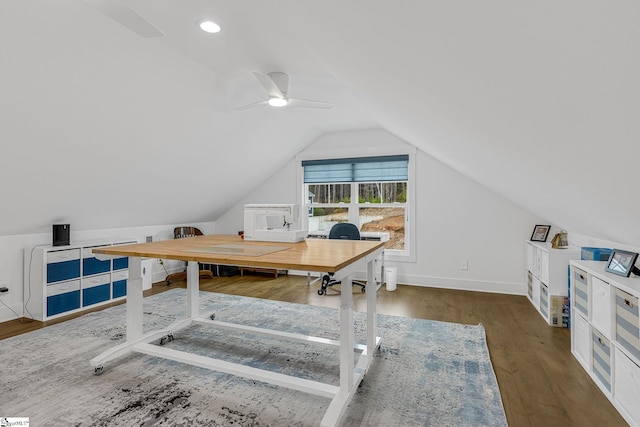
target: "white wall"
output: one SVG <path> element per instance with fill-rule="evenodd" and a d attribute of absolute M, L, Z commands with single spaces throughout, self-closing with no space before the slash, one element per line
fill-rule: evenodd
<path fill-rule="evenodd" d="M 524 294 L 524 241 L 529 239 L 534 226 L 545 222 L 418 150 L 416 156 L 416 262 L 395 262 L 386 264 L 398 267 L 398 283 L 506 293 Z M 243 227 L 242 211 L 244 203 L 292 203 L 301 193 L 298 182 L 299 159 L 316 157 L 325 154 L 329 157 L 342 157 L 392 154 L 396 150 L 408 152 L 407 144 L 381 129 L 324 135 L 314 142 L 283 168 L 263 183 L 216 221 L 216 232 L 234 234 Z M 469 270 L 460 270 L 461 260 L 468 260 Z"/>
<path fill-rule="evenodd" d="M 24 249 L 37 245 L 50 244 L 52 239 L 52 233 L 9 236 L 0 236 L 0 286 L 8 287 L 9 292 L 0 294 L 0 322 L 15 319 L 17 314 L 23 317 L 23 265 Z M 71 243 L 100 238 L 127 238 L 136 239 L 141 242 L 145 241 L 146 236 L 152 236 L 154 241 L 172 239 L 175 225 L 166 225 L 97 230 L 80 231 L 74 232 L 71 223 Z M 155 282 L 164 280 L 166 276 L 164 269 L 159 263 L 153 262 L 152 280 Z M 215 232 L 215 222 L 188 224 L 200 228 L 203 233 L 208 234 Z M 183 263 L 176 261 L 168 261 L 164 266 L 168 272 L 177 271 L 182 268 Z"/>

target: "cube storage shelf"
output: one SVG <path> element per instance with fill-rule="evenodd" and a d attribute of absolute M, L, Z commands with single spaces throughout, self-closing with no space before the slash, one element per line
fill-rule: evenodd
<path fill-rule="evenodd" d="M 640 407 L 637 400 L 640 395 L 640 316 L 638 308 L 640 297 L 640 277 L 631 276 L 627 278 L 605 272 L 606 261 L 575 261 L 571 263 L 571 290 L 572 306 L 571 349 L 572 353 L 596 384 L 630 425 L 640 427 Z"/>
<path fill-rule="evenodd" d="M 93 248 L 138 243 L 136 239 L 110 239 L 108 240 L 95 240 L 67 246 L 40 246 L 24 248 L 24 284 L 25 316 L 40 321 L 45 321 L 124 298 L 126 294 L 126 286 L 128 275 L 128 257 L 102 261 L 96 258 L 92 252 Z"/>
<path fill-rule="evenodd" d="M 569 305 L 568 296 L 569 274 L 569 260 L 580 259 L 580 249 L 573 247 L 565 249 L 554 249 L 547 243 L 526 241 L 525 245 L 527 296 L 531 303 L 550 326 L 559 327 L 567 327 L 569 322 Z"/>

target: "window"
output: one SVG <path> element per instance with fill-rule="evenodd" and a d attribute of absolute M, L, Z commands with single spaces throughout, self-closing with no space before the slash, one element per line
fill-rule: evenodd
<path fill-rule="evenodd" d="M 408 221 L 409 193 L 409 155 L 390 156 L 321 160 L 303 160 L 304 191 L 309 205 L 309 231 L 327 233 L 334 224 L 340 222 L 351 222 L 359 226 L 363 238 L 384 236 L 386 253 L 394 255 L 407 255 L 409 247 Z"/>

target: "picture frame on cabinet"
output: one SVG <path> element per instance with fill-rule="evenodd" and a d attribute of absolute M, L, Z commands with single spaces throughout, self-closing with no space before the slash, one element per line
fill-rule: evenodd
<path fill-rule="evenodd" d="M 607 272 L 625 277 L 629 277 L 634 267 L 639 254 L 634 252 L 627 251 L 616 249 L 614 249 L 610 256 L 605 269 Z"/>
<path fill-rule="evenodd" d="M 534 228 L 530 241 L 542 242 L 546 242 L 547 240 L 548 235 L 551 228 L 551 225 L 536 225 Z"/>

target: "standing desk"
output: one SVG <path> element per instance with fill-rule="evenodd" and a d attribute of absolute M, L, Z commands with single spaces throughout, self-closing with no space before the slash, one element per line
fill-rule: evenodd
<path fill-rule="evenodd" d="M 127 283 L 126 322 L 126 341 L 93 358 L 91 364 L 97 374 L 101 373 L 105 363 L 130 353 L 136 352 L 273 384 L 332 399 L 321 422 L 321 426 L 336 426 L 373 360 L 373 352 L 379 347 L 381 338 L 377 336 L 376 311 L 376 284 L 374 278 L 374 260 L 383 255 L 383 243 L 374 241 L 331 240 L 311 239 L 297 243 L 245 241 L 238 236 L 208 235 L 148 243 L 96 248 L 92 250 L 99 259 L 129 256 L 129 277 Z M 198 263 L 221 264 L 245 267 L 258 267 L 334 273 L 335 279 L 349 284 L 355 271 L 367 270 L 367 286 L 366 345 L 354 343 L 353 302 L 351 286 L 343 288 L 339 313 L 340 327 L 339 341 L 305 335 L 216 321 L 210 313 L 199 314 L 199 282 Z M 167 348 L 150 343 L 159 340 L 160 344 L 172 340 L 174 333 L 193 324 L 200 324 L 230 330 L 238 330 L 287 340 L 339 347 L 339 386 L 327 384 Z M 143 333 L 143 298 L 141 257 L 180 260 L 187 262 L 187 284 L 186 317 L 162 329 Z M 360 355 L 356 362 L 355 352 Z"/>

